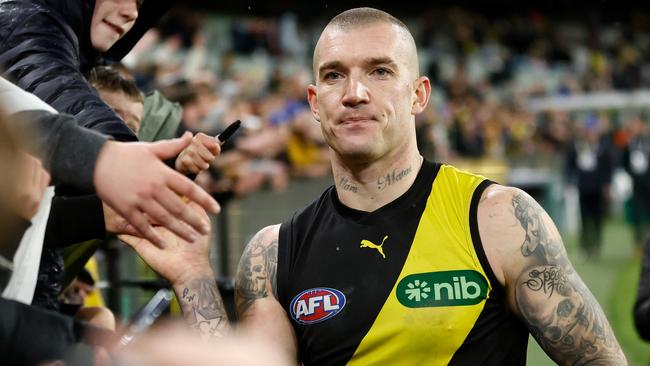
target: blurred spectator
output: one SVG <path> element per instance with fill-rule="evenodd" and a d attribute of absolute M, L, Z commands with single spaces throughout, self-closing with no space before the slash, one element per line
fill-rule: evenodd
<path fill-rule="evenodd" d="M 291 170 L 292 176 L 302 178 L 312 178 L 323 177 L 330 171 L 329 158 L 329 149 L 326 145 L 319 126 L 312 116 L 309 110 L 305 109 L 304 111 L 297 113 L 291 122 L 291 132 L 287 144 L 287 154 Z"/>
<path fill-rule="evenodd" d="M 84 268 L 63 292 L 61 296 L 61 312 L 74 317 L 79 320 L 85 321 L 95 326 L 111 330 L 115 330 L 116 326 L 114 315 L 109 309 L 102 307 L 88 307 L 84 306 L 86 298 L 93 292 L 96 291 L 95 285 L 95 281 L 89 271 Z"/>
<path fill-rule="evenodd" d="M 566 158 L 568 181 L 577 186 L 579 195 L 581 222 L 580 247 L 583 255 L 587 258 L 598 257 L 600 253 L 604 220 L 608 210 L 609 192 L 613 172 L 612 151 L 611 143 L 607 138 L 601 124 L 599 117 L 595 115 L 588 115 L 583 124 L 575 126 L 577 130 L 575 140 L 568 150 Z"/>
<path fill-rule="evenodd" d="M 650 171 L 649 167 L 650 157 L 650 129 L 648 126 L 648 122 L 640 117 L 636 117 L 627 123 L 627 129 L 629 132 L 629 141 L 622 154 L 622 163 L 624 168 L 632 178 L 633 188 L 633 194 L 629 202 L 631 211 L 631 219 L 634 229 L 635 244 L 638 249 L 642 248 L 644 244 L 650 237 Z"/>
<path fill-rule="evenodd" d="M 144 107 L 144 98 L 142 94 L 138 89 L 134 82 L 122 76 L 117 69 L 99 66 L 91 70 L 88 80 L 98 93 L 102 100 L 119 116 L 136 135 L 139 131 Z"/>

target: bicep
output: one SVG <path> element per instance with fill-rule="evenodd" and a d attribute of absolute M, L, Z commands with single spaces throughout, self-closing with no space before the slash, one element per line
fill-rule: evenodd
<path fill-rule="evenodd" d="M 253 336 L 259 337 L 283 350 L 290 357 L 297 357 L 297 344 L 294 332 L 286 313 L 277 299 L 276 290 L 279 225 L 267 227 L 254 236 L 244 250 L 238 268 L 235 283 L 235 302 L 238 318 L 238 329 Z"/>
<path fill-rule="evenodd" d="M 497 258 L 497 262 L 504 275 L 506 289 L 515 312 L 519 315 L 543 349 L 559 364 L 581 364 L 591 362 L 610 364 L 625 364 L 625 359 L 603 312 L 598 303 L 570 263 L 559 232 L 546 212 L 529 196 L 520 190 L 509 189 L 504 202 L 510 205 L 509 213 L 517 225 L 502 230 L 511 232 L 509 239 L 501 244 L 510 255 L 509 258 Z"/>

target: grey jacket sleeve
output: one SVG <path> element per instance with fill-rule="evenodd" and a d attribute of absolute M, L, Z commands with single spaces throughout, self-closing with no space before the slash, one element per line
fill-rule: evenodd
<path fill-rule="evenodd" d="M 19 112 L 13 115 L 13 121 L 21 131 L 29 131 L 28 140 L 30 152 L 41 159 L 45 168 L 50 172 L 54 185 L 62 184 L 69 185 L 84 192 L 93 192 L 93 173 L 96 161 L 101 150 L 108 137 L 94 131 L 78 126 L 72 116 L 61 114 L 53 114 L 40 110 Z"/>

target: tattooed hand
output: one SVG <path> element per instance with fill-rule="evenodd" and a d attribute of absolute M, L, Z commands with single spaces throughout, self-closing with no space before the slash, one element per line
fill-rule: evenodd
<path fill-rule="evenodd" d="M 185 317 L 189 324 L 205 338 L 220 337 L 227 333 L 229 329 L 227 314 L 216 283 L 209 261 L 209 254 L 210 248 L 209 235 L 202 236 L 194 242 L 190 243 L 183 240 L 176 235 L 162 227 L 156 227 L 157 232 L 164 240 L 166 246 L 160 247 L 145 239 L 127 235 L 119 235 L 120 239 L 132 247 L 145 262 L 171 283 Z M 197 205 L 191 204 L 192 208 L 202 215 L 204 219 L 208 220 L 207 214 Z"/>
<path fill-rule="evenodd" d="M 559 233 L 549 216 L 530 196 L 515 188 L 492 186 L 485 191 L 479 204 L 478 215 L 480 236 L 490 263 L 506 290 L 510 305 L 526 324 L 534 337 L 551 358 L 561 365 L 627 365 L 622 351 L 601 308 L 570 263 Z"/>

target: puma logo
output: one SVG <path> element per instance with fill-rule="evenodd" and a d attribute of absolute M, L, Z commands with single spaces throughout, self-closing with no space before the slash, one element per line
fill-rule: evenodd
<path fill-rule="evenodd" d="M 375 244 L 372 242 L 368 240 L 361 240 L 361 244 L 360 248 L 370 248 L 377 249 L 377 250 L 385 260 L 386 257 L 382 247 L 385 241 L 388 237 L 387 234 L 383 239 L 380 245 Z"/>

